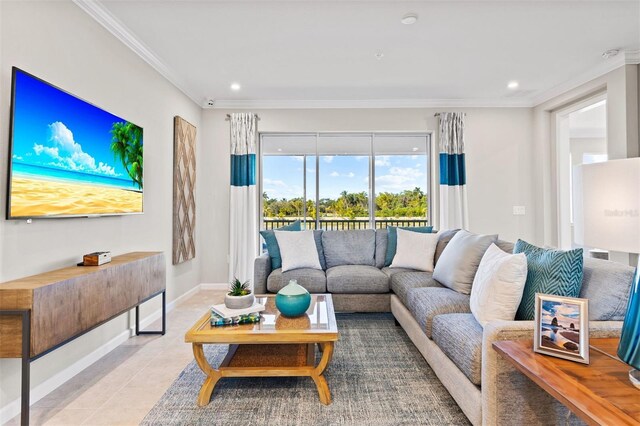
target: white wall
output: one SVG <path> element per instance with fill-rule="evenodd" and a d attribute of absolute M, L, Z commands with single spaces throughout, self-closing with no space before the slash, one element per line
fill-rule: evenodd
<path fill-rule="evenodd" d="M 466 149 L 470 220 L 470 231 L 482 233 L 499 233 L 501 238 L 513 241 L 519 237 L 536 243 L 533 215 L 534 210 L 532 168 L 532 110 L 528 108 L 464 108 L 455 110 L 466 112 Z M 200 200 L 206 215 L 199 222 L 199 232 L 203 237 L 202 252 L 208 261 L 201 264 L 203 282 L 225 282 L 227 278 L 228 229 L 229 223 L 229 123 L 225 121 L 226 114 L 235 111 L 223 110 L 204 110 L 202 119 L 203 139 L 202 154 L 207 163 L 204 180 L 216 183 L 208 187 Z M 301 110 L 254 110 L 260 116 L 259 131 L 418 131 L 433 130 L 437 144 L 437 120 L 433 113 L 451 109 L 323 109 Z M 528 211 L 526 216 L 512 216 L 513 205 L 524 205 Z"/>
<path fill-rule="evenodd" d="M 70 2 L 0 2 L 0 178 L 2 218 L 0 222 L 0 282 L 75 264 L 80 260 L 83 253 L 99 250 L 109 250 L 116 254 L 138 250 L 163 251 L 167 262 L 167 294 L 169 302 L 200 283 L 200 249 L 196 259 L 176 267 L 171 266 L 172 220 L 173 116 L 179 115 L 200 128 L 202 110 L 81 10 Z M 144 128 L 145 168 L 144 215 L 82 219 L 36 220 L 30 225 L 23 221 L 4 221 L 6 190 L 10 103 L 11 66 L 17 66 Z M 126 314 L 32 363 L 32 389 L 129 328 L 129 320 Z M 0 411 L 19 396 L 19 360 L 0 360 Z M 149 313 L 159 308 L 159 301 L 151 301 L 143 312 Z"/>

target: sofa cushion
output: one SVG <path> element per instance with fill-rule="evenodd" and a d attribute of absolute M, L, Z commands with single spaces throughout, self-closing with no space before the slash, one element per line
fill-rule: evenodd
<path fill-rule="evenodd" d="M 580 248 L 567 251 L 541 248 L 519 239 L 515 244 L 514 253 L 524 253 L 527 258 L 527 277 L 521 303 L 516 314 L 516 320 L 533 320 L 535 308 L 535 294 L 540 293 L 568 297 L 578 297 L 581 289 L 583 274 L 583 250 Z"/>
<path fill-rule="evenodd" d="M 376 239 L 374 230 L 347 230 L 345 231 L 324 231 L 322 235 L 322 241 L 327 268 L 344 265 L 360 265 L 375 266 L 375 247 Z"/>
<path fill-rule="evenodd" d="M 497 240 L 497 235 L 487 235 L 475 234 L 462 230 L 455 234 L 443 252 L 438 261 L 433 272 L 433 277 L 443 285 L 463 294 L 470 294 L 473 280 L 482 257 L 489 246 Z"/>
<path fill-rule="evenodd" d="M 583 276 L 582 287 L 580 293 L 581 298 L 589 299 L 589 320 L 594 321 L 620 321 L 624 319 L 634 273 L 634 268 L 620 263 L 591 258 L 584 258 Z"/>
<path fill-rule="evenodd" d="M 388 276 L 391 277 L 396 274 L 402 272 L 417 272 L 416 270 L 407 268 L 396 268 L 384 267 L 380 270 Z"/>
<path fill-rule="evenodd" d="M 271 272 L 267 280 L 267 289 L 271 292 L 275 293 L 288 284 L 290 280 L 297 280 L 298 284 L 305 288 L 312 293 L 325 293 L 327 289 L 325 272 L 317 269 L 309 269 L 307 268 L 291 270 L 283 273 L 281 267 Z"/>
<path fill-rule="evenodd" d="M 434 259 L 436 265 L 441 255 L 448 244 L 453 237 L 461 229 L 455 229 L 453 230 L 446 230 L 438 232 L 438 242 L 436 247 L 436 251 Z"/>
<path fill-rule="evenodd" d="M 443 287 L 442 285 L 432 278 L 432 272 L 422 272 L 418 271 L 404 270 L 401 268 L 384 268 L 383 273 L 385 270 L 395 272 L 390 275 L 390 288 L 399 298 L 406 307 L 407 305 L 407 297 L 409 289 L 428 287 Z"/>
<path fill-rule="evenodd" d="M 482 360 L 482 347 L 483 329 L 480 325 L 474 318 L 472 314 L 463 314 L 451 313 L 436 316 L 433 320 L 433 340 L 438 346 L 447 356 L 463 373 L 473 384 L 480 386 L 481 382 Z"/>
<path fill-rule="evenodd" d="M 375 266 L 380 269 L 384 267 L 386 257 L 386 253 L 388 242 L 388 233 L 386 229 L 379 229 L 375 231 L 376 235 L 375 242 Z"/>
<path fill-rule="evenodd" d="M 373 293 L 385 293 L 389 292 L 389 277 L 379 269 L 373 266 L 359 265 L 342 265 L 330 268 L 326 270 L 327 284 L 327 290 L 332 293 L 362 293 L 366 294 Z"/>
<path fill-rule="evenodd" d="M 469 296 L 459 293 L 447 288 L 426 287 L 409 289 L 407 295 L 407 307 L 415 319 L 428 337 L 432 339 L 432 324 L 433 318 L 439 315 L 447 313 L 470 313 Z"/>

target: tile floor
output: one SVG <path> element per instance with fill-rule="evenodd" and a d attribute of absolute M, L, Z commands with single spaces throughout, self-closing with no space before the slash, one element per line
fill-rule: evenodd
<path fill-rule="evenodd" d="M 193 360 L 191 345 L 184 343 L 184 334 L 205 311 L 208 306 L 217 303 L 223 303 L 224 291 L 201 291 L 179 305 L 167 315 L 167 332 L 165 336 L 140 336 L 131 338 L 94 364 L 30 407 L 31 425 L 137 425 L 146 415 L 189 362 Z M 18 416 L 6 424 L 12 426 L 21 424 Z M 160 326 L 159 321 L 148 328 L 157 330 Z"/>

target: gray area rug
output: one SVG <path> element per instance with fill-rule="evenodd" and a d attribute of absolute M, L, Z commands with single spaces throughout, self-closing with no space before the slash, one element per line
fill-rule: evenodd
<path fill-rule="evenodd" d="M 326 407 L 319 402 L 317 391 L 311 378 L 223 378 L 216 386 L 210 403 L 205 407 L 198 407 L 195 401 L 205 376 L 194 361 L 189 364 L 143 420 L 144 425 L 174 424 L 178 425 L 248 425 L 252 424 L 295 425 L 317 424 L 331 425 L 463 425 L 470 423 L 400 326 L 395 326 L 392 314 L 338 314 L 337 319 L 340 336 L 332 361 L 325 373 L 333 398 L 332 404 Z M 228 349 L 227 345 L 206 345 L 205 352 L 213 367 L 221 363 Z"/>

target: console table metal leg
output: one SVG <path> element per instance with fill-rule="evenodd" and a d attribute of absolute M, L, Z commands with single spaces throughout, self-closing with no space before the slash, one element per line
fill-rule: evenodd
<path fill-rule="evenodd" d="M 21 426 L 28 426 L 29 422 L 30 400 L 30 372 L 31 354 L 30 349 L 31 343 L 30 339 L 31 333 L 31 310 L 0 310 L 0 315 L 9 316 L 20 316 L 21 320 Z"/>
<path fill-rule="evenodd" d="M 140 330 L 139 319 L 139 304 L 135 308 L 135 331 L 136 335 L 146 335 L 150 334 L 155 335 L 166 335 L 166 290 L 161 293 L 162 299 L 162 327 L 160 331 L 146 331 Z"/>
<path fill-rule="evenodd" d="M 162 330 L 161 334 L 165 336 L 166 330 L 166 292 L 165 290 L 162 294 Z"/>
<path fill-rule="evenodd" d="M 31 328 L 30 319 L 30 310 L 22 311 L 22 342 L 21 391 L 21 426 L 27 426 L 29 423 L 30 399 L 30 332 Z"/>

